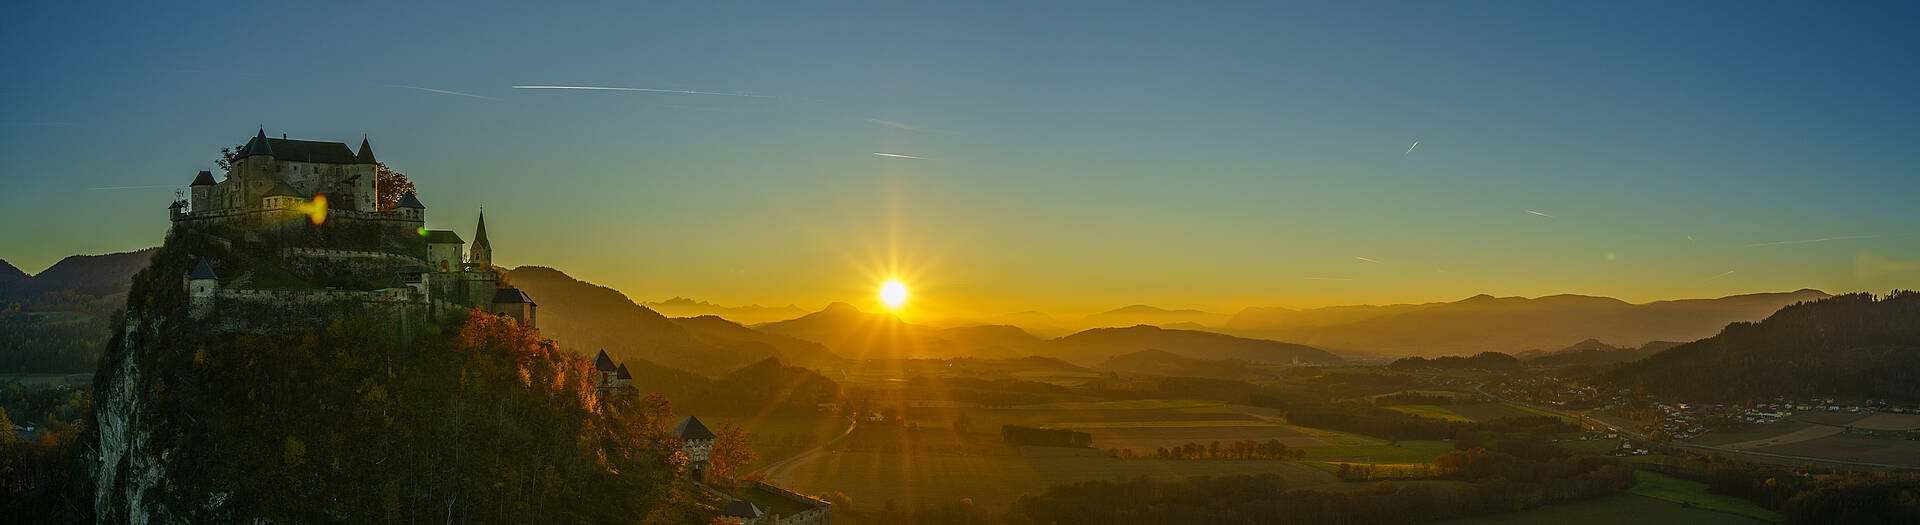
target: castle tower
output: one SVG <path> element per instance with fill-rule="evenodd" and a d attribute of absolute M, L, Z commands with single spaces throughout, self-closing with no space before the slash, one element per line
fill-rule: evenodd
<path fill-rule="evenodd" d="M 535 326 L 535 310 L 536 304 L 523 292 L 515 288 L 501 288 L 495 293 L 489 308 L 490 313 L 511 317 L 528 326 Z"/>
<path fill-rule="evenodd" d="M 462 271 L 462 248 L 465 242 L 456 233 L 450 230 L 430 230 L 425 233 L 428 247 L 429 262 L 431 266 L 430 270 L 443 273 Z"/>
<path fill-rule="evenodd" d="M 189 316 L 196 319 L 205 317 L 211 312 L 215 297 L 220 287 L 217 276 L 210 265 L 205 259 L 200 259 L 192 271 L 185 276 L 184 284 L 190 300 Z"/>
<path fill-rule="evenodd" d="M 484 210 L 481 210 L 474 239 L 470 249 L 469 262 L 486 266 L 492 266 L 491 257 L 491 249 L 486 232 L 484 221 Z"/>
<path fill-rule="evenodd" d="M 419 201 L 414 192 L 409 191 L 398 200 L 390 212 L 399 214 L 402 218 L 413 221 L 424 222 L 424 205 Z"/>
<path fill-rule="evenodd" d="M 216 183 L 209 171 L 203 170 L 198 173 L 190 186 L 190 212 L 204 212 L 209 210 L 211 206 L 211 192 Z"/>

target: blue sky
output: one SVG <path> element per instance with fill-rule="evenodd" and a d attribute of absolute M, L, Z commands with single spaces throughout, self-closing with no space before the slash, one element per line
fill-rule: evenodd
<path fill-rule="evenodd" d="M 0 180 L 1 257 L 32 273 L 69 254 L 130 250 L 159 243 L 172 188 L 89 189 L 128 186 L 179 186 L 262 125 L 269 134 L 352 142 L 367 134 L 382 159 L 417 181 L 433 226 L 469 231 L 475 210 L 485 204 L 499 263 L 549 265 L 647 300 L 682 294 L 721 302 L 818 305 L 833 300 L 869 301 L 877 278 L 902 275 L 928 310 L 1081 312 L 1134 303 L 1230 310 L 1241 306 L 1444 300 L 1474 295 L 1602 294 L 1635 301 L 1815 287 L 1834 292 L 1920 286 L 1920 101 L 1920 63 L 1913 4 L 1655 3 L 1275 5 L 937 4 L 405 6 L 258 2 L 239 4 L 14 7 L 0 31 Z M 513 89 L 517 85 L 613 86 L 720 94 Z"/>

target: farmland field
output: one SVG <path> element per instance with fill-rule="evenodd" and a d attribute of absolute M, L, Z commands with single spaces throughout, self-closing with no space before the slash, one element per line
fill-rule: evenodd
<path fill-rule="evenodd" d="M 1679 503 L 1687 503 L 1698 508 L 1730 513 L 1767 521 L 1777 522 L 1783 519 L 1778 513 L 1764 509 L 1749 501 L 1724 495 L 1709 493 L 1705 483 L 1686 480 L 1644 470 L 1634 471 L 1637 482 L 1629 491 L 1633 494 Z"/>
<path fill-rule="evenodd" d="M 1604 454 L 1618 448 L 1622 440 L 1618 438 L 1610 438 L 1606 439 L 1598 439 L 1574 441 L 1564 441 L 1555 444 L 1556 446 L 1570 450 L 1596 454 Z"/>
<path fill-rule="evenodd" d="M 1769 453 L 1833 459 L 1848 461 L 1897 465 L 1920 466 L 1920 441 L 1910 441 L 1901 439 L 1858 437 L 1839 435 L 1825 437 L 1757 449 L 1756 450 Z"/>
<path fill-rule="evenodd" d="M 1743 516 L 1696 508 L 1687 508 L 1672 502 L 1629 493 L 1624 493 L 1606 497 L 1509 513 L 1442 522 L 1441 525 L 1610 525 L 1624 522 L 1641 523 L 1719 525 L 1756 525 L 1764 522 Z"/>
<path fill-rule="evenodd" d="M 1092 457 L 948 456 L 909 456 L 904 454 L 838 452 L 815 455 L 798 461 L 775 473 L 772 483 L 811 495 L 834 490 L 846 493 L 860 508 L 878 509 L 890 500 L 902 505 L 951 502 L 965 497 L 991 509 L 1002 509 L 1023 492 L 1042 492 L 1047 486 L 1093 480 L 1112 480 L 1137 478 L 1174 479 L 1203 475 L 1278 474 L 1288 479 L 1289 487 L 1302 488 L 1340 484 L 1333 475 L 1296 462 L 1269 460 L 1150 460 Z"/>

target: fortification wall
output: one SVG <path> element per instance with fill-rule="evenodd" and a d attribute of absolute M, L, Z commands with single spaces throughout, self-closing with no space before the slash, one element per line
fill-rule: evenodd
<path fill-rule="evenodd" d="M 408 266 L 425 266 L 425 262 L 421 259 L 393 253 L 357 250 L 336 250 L 313 248 L 284 248 L 279 251 L 281 258 L 281 266 L 294 275 L 312 282 L 326 283 L 347 282 L 362 280 L 383 284 L 401 268 Z"/>

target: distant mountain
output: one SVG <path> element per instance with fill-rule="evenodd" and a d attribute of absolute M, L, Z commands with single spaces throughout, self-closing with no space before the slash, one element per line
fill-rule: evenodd
<path fill-rule="evenodd" d="M 1163 326 L 1171 324 L 1184 323 L 1206 327 L 1216 327 L 1224 324 L 1232 317 L 1228 315 L 1189 309 L 1172 310 L 1146 305 L 1132 305 L 1088 316 L 1080 322 L 1080 326 L 1091 328 L 1108 327 L 1125 327 L 1139 325 Z"/>
<path fill-rule="evenodd" d="M 1729 322 L 1758 320 L 1788 304 L 1825 298 L 1829 295 L 1814 289 L 1791 292 L 1741 295 L 1712 299 L 1677 300 L 1634 304 L 1607 297 L 1558 295 L 1535 298 L 1479 296 L 1453 302 L 1412 305 L 1350 306 L 1304 310 L 1277 308 L 1247 309 L 1228 321 L 1224 331 L 1237 335 L 1285 340 L 1327 348 L 1407 355 L 1433 356 L 1474 354 L 1484 351 L 1516 353 L 1531 349 L 1558 347 L 1580 339 L 1597 338 L 1637 347 L 1651 341 L 1692 340 L 1710 336 Z"/>
<path fill-rule="evenodd" d="M 643 303 L 642 305 L 669 317 L 696 317 L 710 315 L 717 316 L 745 324 L 750 324 L 788 319 L 805 314 L 806 311 L 794 305 L 768 307 L 759 305 L 735 306 L 731 307 L 682 297 L 675 297 L 664 301 Z"/>
<path fill-rule="evenodd" d="M 753 325 L 753 330 L 817 342 L 848 359 L 900 359 L 965 357 L 998 358 L 1027 356 L 1041 340 L 1016 327 L 995 325 L 938 328 L 908 323 L 891 314 L 867 313 L 849 304 L 836 302 L 820 311 L 789 320 Z"/>
<path fill-rule="evenodd" d="M 510 284 L 528 293 L 538 306 L 537 320 L 541 332 L 559 342 L 565 348 L 591 356 L 603 349 L 618 360 L 642 359 L 670 367 L 710 376 L 720 375 L 768 358 L 780 356 L 780 348 L 763 341 L 726 341 L 714 332 L 698 334 L 609 288 L 577 280 L 556 269 L 536 266 L 523 266 L 506 273 Z"/>
<path fill-rule="evenodd" d="M 1194 377 L 1240 381 L 1256 375 L 1248 362 L 1229 360 L 1204 360 L 1191 358 L 1159 350 L 1144 350 L 1137 352 L 1112 356 L 1095 366 L 1099 370 L 1136 374 L 1181 377 Z"/>
<path fill-rule="evenodd" d="M 712 315 L 670 319 L 675 323 L 693 333 L 697 339 L 713 345 L 727 347 L 744 347 L 763 344 L 766 351 L 800 366 L 819 368 L 838 366 L 841 360 L 838 356 L 819 343 L 753 330 L 735 322 Z"/>
<path fill-rule="evenodd" d="M 1320 349 L 1304 345 L 1268 340 L 1244 338 L 1209 332 L 1186 330 L 1170 330 L 1148 325 L 1139 325 L 1125 328 L 1096 328 L 1049 341 L 1042 355 L 1052 355 L 1079 362 L 1098 362 L 1114 356 L 1149 350 L 1158 350 L 1190 358 L 1208 360 L 1237 360 L 1258 363 L 1281 364 L 1337 364 L 1343 362 L 1339 357 Z"/>
<path fill-rule="evenodd" d="M 0 287 L 4 287 L 12 283 L 26 279 L 30 276 L 6 261 L 0 259 Z"/>
<path fill-rule="evenodd" d="M 685 404 L 703 411 L 764 415 L 785 412 L 813 415 L 819 404 L 837 402 L 841 393 L 837 383 L 811 370 L 786 365 L 779 360 L 770 358 L 741 368 L 713 381 L 706 392 Z"/>
<path fill-rule="evenodd" d="M 1614 347 L 1601 342 L 1596 339 L 1589 339 L 1565 348 L 1551 352 L 1537 350 L 1519 353 L 1517 357 L 1533 366 L 1559 367 L 1584 365 L 1598 367 L 1639 360 L 1683 343 L 1667 341 L 1651 341 L 1637 348 Z"/>
<path fill-rule="evenodd" d="M 1735 322 L 1713 337 L 1680 345 L 1599 376 L 1598 382 L 1695 400 L 1742 401 L 1787 396 L 1831 396 L 1920 401 L 1920 356 L 1920 292 L 1908 291 L 1877 299 L 1869 294 L 1848 294 L 1784 308 L 1759 323 Z"/>
<path fill-rule="evenodd" d="M 0 260 L 0 298 L 33 300 L 46 293 L 70 290 L 102 297 L 126 293 L 130 287 L 133 275 L 146 267 L 158 248 L 151 248 L 142 250 L 98 255 L 76 255 L 65 258 L 37 274 L 29 276 L 10 264 Z"/>

